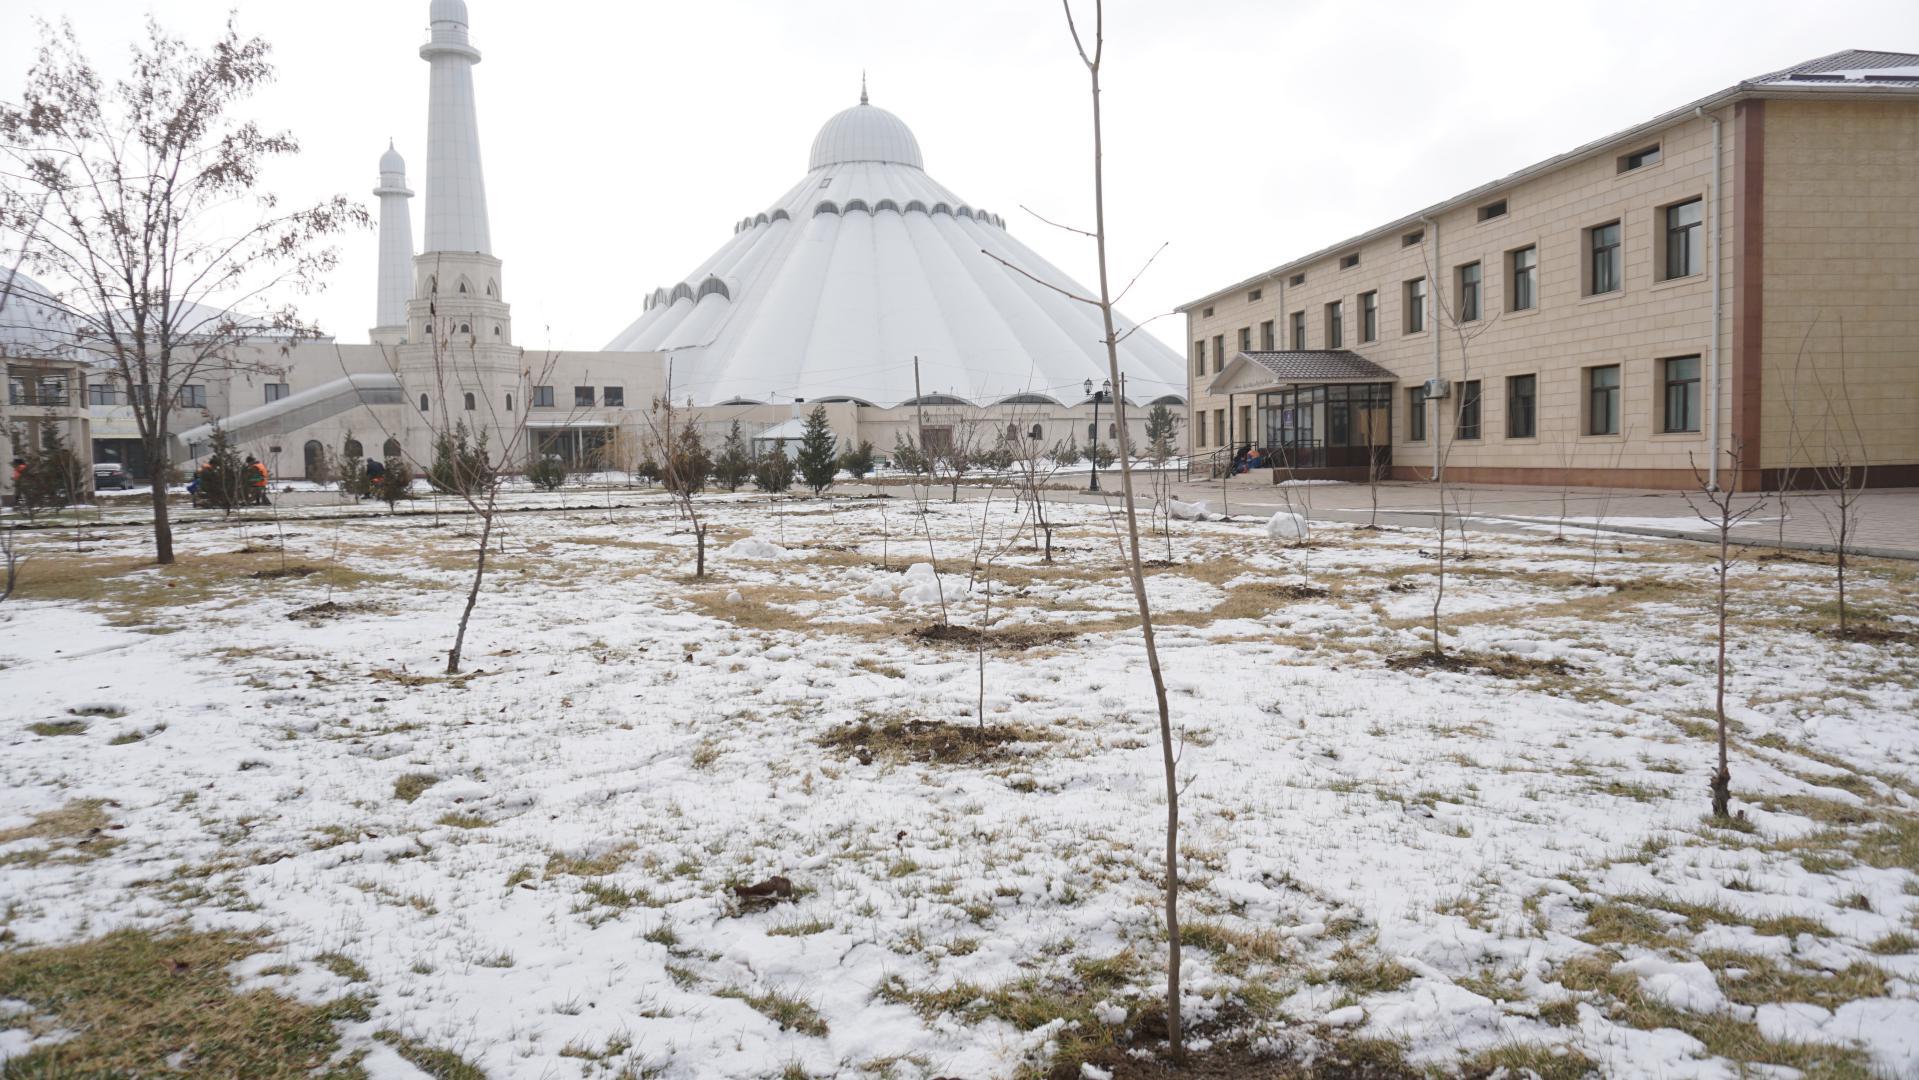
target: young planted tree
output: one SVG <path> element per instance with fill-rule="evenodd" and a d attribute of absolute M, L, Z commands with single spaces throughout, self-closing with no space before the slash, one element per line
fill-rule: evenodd
<path fill-rule="evenodd" d="M 709 475 L 714 472 L 714 462 L 690 417 L 683 426 L 676 426 L 678 415 L 672 400 L 672 367 L 669 360 L 663 395 L 654 400 L 645 420 L 650 433 L 648 456 L 657 460 L 662 484 L 687 522 L 694 535 L 696 548 L 695 579 L 704 579 L 707 524 L 701 516 L 694 496 L 703 488 Z"/>
<path fill-rule="evenodd" d="M 1044 440 L 1044 426 L 1018 423 L 1008 444 L 1012 454 L 1011 468 L 1019 496 L 1030 506 L 1025 520 L 1031 523 L 1035 546 L 1041 548 L 1043 561 L 1049 564 L 1053 561 L 1052 537 L 1055 526 L 1047 515 L 1045 493 L 1054 475 L 1077 459 L 1077 450 L 1068 441 L 1048 445 Z"/>
<path fill-rule="evenodd" d="M 839 468 L 858 480 L 862 480 L 875 469 L 875 451 L 870 441 L 861 440 L 857 445 L 849 448 L 841 454 L 839 461 Z"/>
<path fill-rule="evenodd" d="M 568 473 L 565 462 L 556 455 L 546 454 L 536 456 L 527 466 L 525 474 L 527 480 L 535 486 L 546 491 L 555 491 L 565 483 Z"/>
<path fill-rule="evenodd" d="M 712 472 L 716 482 L 726 487 L 729 492 L 736 492 L 742 483 L 750 479 L 753 471 L 753 458 L 742 433 L 740 422 L 734 419 L 727 435 L 723 439 L 718 453 L 713 460 Z"/>
<path fill-rule="evenodd" d="M 1829 493 L 1829 501 L 1818 505 L 1834 547 L 1838 633 L 1842 638 L 1851 634 L 1847 589 L 1848 559 L 1857 535 L 1862 498 L 1868 485 L 1870 460 L 1866 440 L 1856 412 L 1847 373 L 1843 321 L 1838 324 L 1837 390 L 1814 369 L 1826 412 L 1825 445 L 1816 471 L 1820 483 Z M 1785 518 L 1782 505 L 1779 517 Z"/>
<path fill-rule="evenodd" d="M 195 473 L 196 501 L 221 509 L 229 515 L 234 508 L 245 505 L 247 498 L 245 467 L 240 454 L 233 446 L 223 426 L 216 421 L 212 426 L 208 459 Z"/>
<path fill-rule="evenodd" d="M 339 462 L 339 480 L 342 493 L 357 498 L 362 498 L 370 493 L 370 481 L 366 473 L 366 460 L 362 446 L 354 437 L 350 429 L 345 433 L 343 453 Z"/>
<path fill-rule="evenodd" d="M 396 508 L 398 502 L 412 497 L 411 490 L 414 477 L 412 468 L 403 456 L 396 455 L 383 460 L 383 471 L 372 489 L 372 493 L 387 505 L 390 513 Z"/>
<path fill-rule="evenodd" d="M 429 484 L 439 493 L 466 496 L 478 493 L 483 486 L 498 480 L 498 465 L 487 452 L 488 435 L 484 429 L 474 434 L 462 418 L 451 428 L 437 430 L 433 442 L 433 459 L 427 475 Z"/>
<path fill-rule="evenodd" d="M 175 561 L 165 482 L 172 469 L 172 414 L 183 388 L 217 372 L 272 371 L 275 352 L 255 345 L 264 339 L 282 347 L 315 331 L 277 297 L 320 287 L 338 259 L 326 237 L 369 222 L 365 209 L 340 195 L 291 210 L 257 187 L 267 167 L 299 150 L 295 138 L 234 117 L 231 111 L 274 77 L 265 40 L 241 36 L 232 22 L 209 50 L 194 49 L 149 18 L 145 39 L 135 47 L 129 76 L 109 85 L 83 53 L 71 26 L 48 27 L 18 102 L 0 103 L 0 156 L 10 180 L 0 191 L 0 232 L 19 236 L 24 263 L 48 285 L 49 297 L 69 320 L 76 345 L 97 357 L 129 395 L 129 405 L 152 475 L 153 536 L 157 563 Z"/>
<path fill-rule="evenodd" d="M 1101 88 L 1104 42 L 1103 0 L 1094 0 L 1094 23 L 1090 44 L 1082 37 L 1069 0 L 1061 2 L 1075 50 L 1090 80 L 1094 222 L 1093 230 L 1073 230 L 1094 240 L 1099 283 L 1098 298 L 1081 296 L 985 252 L 1015 272 L 1040 285 L 1099 309 L 1109 378 L 1122 391 L 1114 396 L 1114 415 L 1120 447 L 1118 457 L 1127 525 L 1127 568 L 1139 614 L 1142 639 L 1158 716 L 1166 803 L 1164 881 L 1164 911 L 1168 932 L 1166 1011 L 1169 1044 L 1176 1058 L 1183 1053 L 1180 988 L 1179 868 L 1178 863 L 1179 787 L 1168 694 L 1158 654 L 1150 601 L 1146 589 L 1132 465 L 1135 457 L 1131 450 L 1118 348 L 1124 336 L 1117 328 L 1108 268 Z"/>
<path fill-rule="evenodd" d="M 1738 559 L 1732 550 L 1730 537 L 1733 530 L 1764 507 L 1765 497 L 1742 501 L 1731 485 L 1714 487 L 1694 462 L 1694 471 L 1700 490 L 1684 494 L 1695 515 L 1715 532 L 1717 552 L 1713 567 L 1716 580 L 1715 601 L 1715 695 L 1714 704 L 1717 744 L 1717 766 L 1709 783 L 1712 816 L 1721 820 L 1729 817 L 1728 725 L 1725 708 L 1726 658 L 1728 635 L 1727 605 L 1729 576 Z M 1733 478 L 1740 474 L 1744 453 L 1743 442 L 1734 436 L 1727 451 L 1727 459 Z"/>
<path fill-rule="evenodd" d="M 793 461 L 779 443 L 766 448 L 755 461 L 753 476 L 754 483 L 761 491 L 777 494 L 786 492 L 792 485 L 795 473 Z"/>
<path fill-rule="evenodd" d="M 67 444 L 58 419 L 49 414 L 39 426 L 39 434 L 35 438 L 16 428 L 9 440 L 25 463 L 15 487 L 16 506 L 32 520 L 41 512 L 70 506 L 84 499 L 85 489 L 79 458 Z"/>
<path fill-rule="evenodd" d="M 840 458 L 837 452 L 837 440 L 829 423 L 824 405 L 816 405 L 805 421 L 796 462 L 800 478 L 817 496 L 831 485 L 840 468 Z"/>

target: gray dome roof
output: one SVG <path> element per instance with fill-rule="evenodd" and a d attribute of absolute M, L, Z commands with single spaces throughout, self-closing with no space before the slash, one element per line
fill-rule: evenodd
<path fill-rule="evenodd" d="M 25 275 L 0 267 L 0 354 L 24 357 L 69 356 L 74 342 L 74 328 L 67 313 L 42 286 Z"/>
<path fill-rule="evenodd" d="M 863 102 L 835 115 L 821 128 L 813 143 L 808 167 L 810 171 L 837 164 L 868 162 L 906 165 L 918 169 L 925 168 L 917 141 L 905 122 L 886 110 Z"/>

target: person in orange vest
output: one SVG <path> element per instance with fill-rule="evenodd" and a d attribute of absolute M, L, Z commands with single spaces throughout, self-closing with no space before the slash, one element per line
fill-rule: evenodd
<path fill-rule="evenodd" d="M 265 505 L 267 501 L 266 491 L 269 477 L 267 467 L 251 455 L 247 455 L 243 471 L 243 478 L 249 492 L 251 502 L 258 505 Z"/>
<path fill-rule="evenodd" d="M 187 486 L 194 506 L 198 507 L 212 502 L 212 490 L 216 482 L 214 463 L 210 460 L 199 466 L 191 483 Z"/>
<path fill-rule="evenodd" d="M 13 505 L 20 506 L 20 489 L 27 470 L 27 463 L 25 459 L 16 456 L 12 461 Z"/>

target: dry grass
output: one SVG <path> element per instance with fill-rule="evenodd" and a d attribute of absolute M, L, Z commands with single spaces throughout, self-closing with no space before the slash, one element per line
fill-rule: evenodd
<path fill-rule="evenodd" d="M 37 865 L 50 861 L 77 862 L 100 858 L 119 844 L 118 840 L 106 834 L 110 822 L 104 808 L 109 804 L 102 800 L 75 800 L 57 809 L 38 814 L 30 824 L 0 831 L 0 845 L 26 840 L 45 840 L 48 846 L 0 856 L 0 867 L 12 865 Z"/>
<path fill-rule="evenodd" d="M 235 993 L 226 968 L 267 946 L 258 936 L 184 932 L 164 934 L 124 929 L 85 943 L 0 953 L 0 997 L 25 1001 L 34 1012 L 23 1024 L 32 1033 L 68 1032 L 72 1038 L 42 1046 L 7 1062 L 6 1076 L 90 1076 L 304 1078 L 319 1076 L 341 1080 L 363 1074 L 352 1064 L 326 1069 L 339 1047 L 336 1022 L 368 1019 L 370 1001 L 351 996 L 314 1007 L 263 990 Z"/>
<path fill-rule="evenodd" d="M 855 755 L 865 764 L 875 759 L 956 765 L 986 764 L 1020 756 L 1016 744 L 1046 741 L 1052 737 L 1036 729 L 1014 724 L 965 725 L 938 720 L 920 720 L 897 717 L 866 717 L 858 722 L 833 728 L 815 740 L 823 747 Z"/>

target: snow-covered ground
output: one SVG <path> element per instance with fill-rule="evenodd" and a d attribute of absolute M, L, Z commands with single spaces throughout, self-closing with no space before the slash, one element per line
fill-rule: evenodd
<path fill-rule="evenodd" d="M 911 500 L 706 496 L 708 578 L 694 580 L 691 531 L 656 493 L 597 510 L 578 494 L 516 495 L 474 614 L 461 677 L 441 675 L 471 570 L 473 534 L 462 517 L 374 517 L 191 525 L 174 569 L 148 567 L 140 530 L 93 528 L 28 534 L 21 592 L 0 607 L 0 838 L 0 951 L 79 941 L 125 925 L 264 928 L 275 943 L 237 972 L 253 984 L 315 1001 L 353 989 L 373 996 L 372 1019 L 340 1029 L 372 1076 L 419 1075 L 372 1032 L 392 1029 L 502 1076 L 1009 1076 L 1151 1013 L 1166 939 L 1159 909 L 1164 805 L 1155 711 L 1113 516 L 1097 505 L 1053 505 L 1055 564 L 1044 565 L 1015 503 L 933 502 L 923 521 Z M 1713 669 L 1710 563 L 1700 547 L 1610 541 L 1591 547 L 1480 534 L 1448 576 L 1443 612 L 1450 651 L 1503 661 L 1503 675 L 1400 663 L 1428 646 L 1434 533 L 1315 526 L 1311 547 L 1282 546 L 1259 519 L 1175 522 L 1145 545 L 1180 754 L 1186 1010 L 1204 1045 L 1254 1034 L 1288 1047 L 1386 1039 L 1418 1064 L 1457 1067 L 1533 1050 L 1612 1075 L 1735 1076 L 1755 1063 L 1919 1076 L 1919 647 L 1830 637 L 1830 567 L 1786 559 L 1735 568 L 1729 690 L 1737 828 L 1707 821 Z M 845 736 L 850 725 L 937 720 L 970 729 L 984 719 L 1019 739 L 944 761 Z M 1851 601 L 1893 630 L 1919 631 L 1910 565 L 1855 567 Z M 109 825 L 80 838 L 31 827 L 39 816 L 96 800 Z M 987 649 L 913 636 L 946 619 L 1004 635 Z M 28 1009 L 1 1010 L 0 1056 L 34 1046 Z M 760 907 L 731 887 L 786 876 L 794 898 Z"/>

